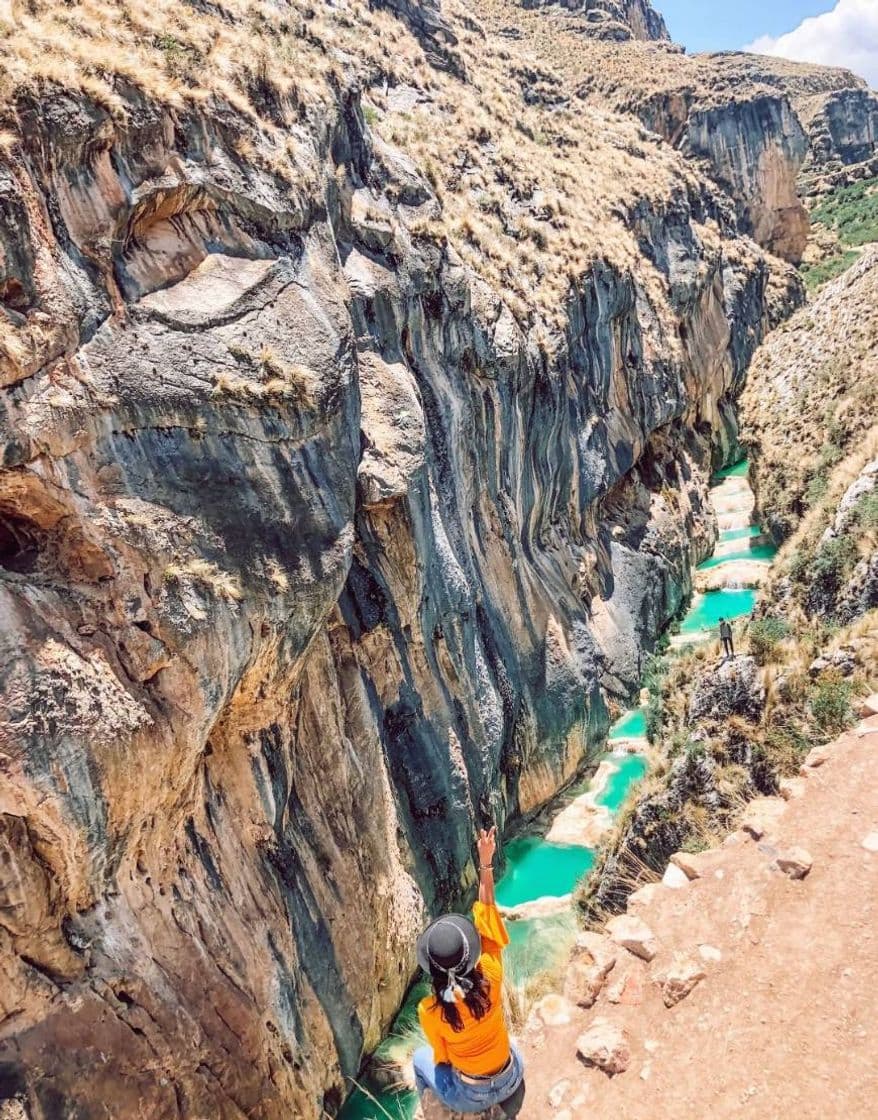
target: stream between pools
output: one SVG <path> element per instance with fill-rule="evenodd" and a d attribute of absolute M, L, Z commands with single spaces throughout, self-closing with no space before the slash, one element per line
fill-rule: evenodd
<path fill-rule="evenodd" d="M 546 915 L 506 920 L 511 942 L 504 959 L 508 981 L 517 985 L 560 963 L 571 951 L 578 927 L 572 899 L 564 902 L 595 863 L 598 848 L 582 843 L 550 842 L 546 820 L 556 825 L 562 816 L 582 805 L 583 811 L 600 817 L 607 826 L 648 771 L 645 707 L 626 711 L 610 730 L 607 752 L 600 757 L 597 771 L 561 795 L 549 812 L 541 814 L 542 828 L 511 839 L 504 847 L 506 870 L 497 885 L 497 903 L 506 911 L 540 900 L 548 902 Z M 748 465 L 745 459 L 715 476 L 710 496 L 719 520 L 720 536 L 714 555 L 698 567 L 698 572 L 719 570 L 723 565 L 751 561 L 768 566 L 776 551 L 758 527 L 751 525 L 754 501 L 747 477 Z M 677 649 L 716 637 L 720 618 L 739 619 L 752 613 L 758 591 L 754 588 L 723 587 L 695 595 L 671 645 Z M 412 1120 L 417 1104 L 417 1095 L 405 1085 L 394 1086 L 392 1073 L 387 1077 L 370 1077 L 350 1095 L 340 1114 L 340 1120 Z M 423 980 L 413 986 L 390 1031 L 373 1055 L 372 1068 L 391 1071 L 403 1066 L 420 1041 L 416 1005 L 429 989 Z"/>

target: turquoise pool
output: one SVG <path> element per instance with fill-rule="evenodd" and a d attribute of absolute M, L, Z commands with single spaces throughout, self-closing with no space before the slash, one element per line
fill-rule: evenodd
<path fill-rule="evenodd" d="M 726 530 L 721 532 L 718 539 L 723 542 L 738 540 L 763 536 L 763 530 L 758 526 L 753 525 L 745 528 Z"/>
<path fill-rule="evenodd" d="M 618 768 L 611 774 L 604 789 L 595 799 L 597 804 L 605 806 L 614 814 L 619 810 L 627 798 L 632 786 L 641 781 L 646 774 L 648 767 L 647 760 L 643 755 L 631 754 L 623 757 L 614 759 Z"/>
<path fill-rule="evenodd" d="M 684 618 L 680 627 L 681 634 L 692 634 L 707 630 L 717 629 L 721 617 L 731 620 L 750 614 L 754 608 L 758 591 L 754 589 L 724 589 L 695 596 L 690 610 Z"/>
<path fill-rule="evenodd" d="M 571 893 L 580 879 L 594 864 L 594 852 L 587 848 L 551 844 L 537 836 L 524 836 L 512 840 L 505 848 L 508 869 L 497 885 L 497 900 L 502 906 L 513 907 L 540 897 L 558 897 Z"/>
<path fill-rule="evenodd" d="M 721 481 L 729 478 L 744 477 L 748 476 L 749 466 L 749 461 L 745 459 L 714 474 L 714 481 Z"/>
<path fill-rule="evenodd" d="M 625 713 L 612 727 L 608 736 L 611 741 L 615 740 L 646 737 L 646 713 L 644 708 L 635 708 Z"/>
<path fill-rule="evenodd" d="M 698 566 L 698 571 L 710 570 L 726 563 L 743 560 L 756 560 L 771 561 L 777 554 L 777 548 L 772 543 L 761 543 L 745 548 L 710 558 Z"/>

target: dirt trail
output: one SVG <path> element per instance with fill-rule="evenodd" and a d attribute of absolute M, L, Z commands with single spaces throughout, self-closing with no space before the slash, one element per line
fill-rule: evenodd
<path fill-rule="evenodd" d="M 827 759 L 789 784 L 789 800 L 761 799 L 747 813 L 758 840 L 745 830 L 733 834 L 722 848 L 683 861 L 694 880 L 675 869 L 670 875 L 684 886 L 653 886 L 633 898 L 628 911 L 654 932 L 658 950 L 650 964 L 607 939 L 593 941 L 581 959 L 592 967 L 604 951 L 617 956 L 594 1006 L 588 1010 L 550 996 L 532 1017 L 523 1041 L 528 1067 L 524 1120 L 574 1120 L 587 1116 L 678 1120 L 732 1117 L 859 1120 L 878 1115 L 878 817 L 878 718 L 873 718 L 820 753 Z M 626 1071 L 611 1077 L 577 1058 L 577 1041 L 596 1022 L 611 1044 L 617 1027 L 626 1033 L 615 1056 L 624 1064 L 626 1044 L 631 1056 Z M 676 993 L 672 982 L 663 989 L 656 980 L 676 963 L 678 992 L 700 972 L 704 975 L 681 1001 L 667 1008 Z M 568 988 L 567 996 L 582 998 L 582 981 Z M 814 864 L 803 879 L 790 878 L 810 861 Z M 787 872 L 777 866 L 792 853 Z M 542 1015 L 560 1025 L 535 1022 Z"/>

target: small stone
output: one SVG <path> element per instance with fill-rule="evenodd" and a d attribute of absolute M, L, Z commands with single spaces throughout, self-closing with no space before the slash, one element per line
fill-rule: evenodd
<path fill-rule="evenodd" d="M 776 867 L 790 878 L 796 880 L 802 880 L 807 876 L 813 865 L 813 859 L 809 852 L 801 848 L 791 848 L 778 856 L 775 862 Z"/>
<path fill-rule="evenodd" d="M 638 961 L 633 961 L 628 957 L 629 962 L 624 968 L 618 969 L 613 975 L 613 979 L 607 990 L 607 1000 L 612 1003 L 630 1006 L 638 1006 L 643 1002 L 644 988 L 644 966 Z"/>
<path fill-rule="evenodd" d="M 604 1019 L 596 1019 L 588 1030 L 579 1037 L 576 1044 L 579 1057 L 588 1064 L 595 1066 L 611 1077 L 623 1072 L 628 1068 L 631 1058 L 629 1041 L 625 1031 L 619 1026 Z"/>
<path fill-rule="evenodd" d="M 676 852 L 671 857 L 671 862 L 684 873 L 689 880 L 695 880 L 701 878 L 703 873 L 704 857 L 705 853 L 696 853 Z"/>
<path fill-rule="evenodd" d="M 560 1107 L 571 1086 L 570 1080 L 562 1080 L 552 1087 L 547 1096 L 550 1105 L 556 1109 Z"/>
<path fill-rule="evenodd" d="M 618 947 L 608 936 L 591 931 L 586 931 L 578 934 L 573 953 L 575 959 L 584 958 L 599 968 L 606 974 L 611 970 L 618 957 Z"/>
<path fill-rule="evenodd" d="M 549 1027 L 559 1027 L 569 1025 L 572 1019 L 573 1008 L 566 998 L 553 992 L 542 998 L 535 1006 L 534 1011 L 543 1023 Z"/>
<path fill-rule="evenodd" d="M 708 962 L 716 963 L 722 960 L 722 952 L 717 948 L 708 944 L 703 944 L 699 946 L 698 952 L 702 959 Z"/>
<path fill-rule="evenodd" d="M 632 915 L 624 914 L 614 917 L 607 925 L 607 930 L 611 938 L 617 943 L 638 957 L 648 962 L 652 960 L 658 951 L 658 942 L 652 930 L 640 919 Z"/>
<path fill-rule="evenodd" d="M 654 1054 L 658 1051 L 660 1044 L 656 1040 L 650 1039 L 646 1039 L 644 1042 L 644 1047 L 649 1054 Z"/>
<path fill-rule="evenodd" d="M 786 809 L 786 803 L 780 798 L 759 797 L 753 800 L 748 807 L 741 823 L 741 828 L 756 840 L 760 840 L 767 834 L 772 832 Z"/>
<path fill-rule="evenodd" d="M 873 853 L 878 853 L 878 830 L 867 835 L 862 842 L 862 847 L 867 851 Z"/>
<path fill-rule="evenodd" d="M 583 1008 L 589 1008 L 593 1006 L 605 985 L 607 974 L 598 967 L 583 960 L 574 959 L 570 963 L 566 974 L 564 991 L 565 997 L 573 1003 Z"/>
<path fill-rule="evenodd" d="M 629 896 L 627 902 L 627 908 L 630 913 L 642 907 L 648 907 L 655 900 L 656 896 L 661 890 L 661 884 L 655 883 L 648 883 L 638 889 Z"/>
<path fill-rule="evenodd" d="M 646 1081 L 650 1079 L 652 1072 L 652 1063 L 647 1061 L 641 1069 L 639 1076 L 641 1080 Z"/>
<path fill-rule="evenodd" d="M 806 788 L 806 783 L 804 778 L 788 778 L 782 779 L 779 785 L 781 798 L 787 801 L 799 799 L 804 795 Z"/>
<path fill-rule="evenodd" d="M 863 719 L 868 719 L 878 714 L 878 693 L 874 693 L 862 702 L 859 707 L 858 712 L 859 717 Z"/>
<path fill-rule="evenodd" d="M 564 994 L 566 998 L 581 1007 L 590 1008 L 594 1004 L 605 984 L 607 977 L 617 962 L 618 947 L 608 938 L 594 932 L 587 932 L 579 935 L 566 976 Z"/>
<path fill-rule="evenodd" d="M 819 768 L 832 758 L 833 755 L 832 744 L 814 747 L 809 753 L 804 762 L 803 769 L 806 772 L 813 769 Z"/>
<path fill-rule="evenodd" d="M 672 862 L 668 864 L 662 879 L 662 883 L 667 887 L 674 889 L 679 889 L 688 886 L 690 879 L 681 868 Z"/>
<path fill-rule="evenodd" d="M 701 980 L 705 979 L 706 975 L 703 966 L 692 958 L 678 953 L 670 965 L 655 975 L 653 980 L 661 986 L 663 1000 L 666 1007 L 671 1008 L 688 996 Z"/>

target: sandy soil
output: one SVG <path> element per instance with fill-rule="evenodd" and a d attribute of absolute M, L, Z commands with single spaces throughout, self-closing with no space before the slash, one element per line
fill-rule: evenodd
<path fill-rule="evenodd" d="M 562 1025 L 550 1027 L 532 1020 L 523 1042 L 528 1068 L 524 1120 L 575 1120 L 587 1116 L 658 1120 L 753 1117 L 762 1120 L 861 1120 L 878 1115 L 878 855 L 878 793 L 878 717 L 827 749 L 827 761 L 793 784 L 794 799 L 762 806 L 767 830 L 758 842 L 744 831 L 733 834 L 722 848 L 700 857 L 702 877 L 677 888 L 661 885 L 645 892 L 653 897 L 631 907 L 656 935 L 660 949 L 650 965 L 619 947 L 617 962 L 592 1010 L 562 1006 Z M 577 1059 L 577 1037 L 599 1018 L 624 1027 L 632 1055 L 627 1071 L 611 1078 Z M 679 953 L 699 963 L 707 975 L 685 999 L 668 1009 L 655 978 Z M 777 860 L 794 847 L 808 850 L 814 866 L 803 880 L 793 880 L 777 867 Z"/>

